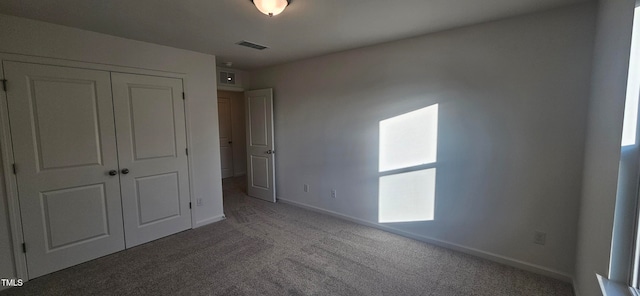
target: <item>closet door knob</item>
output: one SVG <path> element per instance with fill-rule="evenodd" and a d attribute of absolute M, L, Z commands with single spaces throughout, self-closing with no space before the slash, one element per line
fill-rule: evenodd
<path fill-rule="evenodd" d="M 125 168 L 121 170 L 121 173 L 124 174 L 128 174 L 129 173 L 129 169 Z"/>
<path fill-rule="evenodd" d="M 114 176 L 118 174 L 117 170 L 111 170 L 107 173 L 111 176 Z"/>

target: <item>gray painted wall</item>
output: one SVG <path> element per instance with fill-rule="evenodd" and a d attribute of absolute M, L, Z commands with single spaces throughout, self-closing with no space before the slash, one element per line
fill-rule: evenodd
<path fill-rule="evenodd" d="M 187 109 L 189 113 L 190 138 L 191 178 L 193 185 L 192 197 L 204 199 L 203 206 L 195 207 L 193 212 L 197 226 L 219 219 L 223 214 L 218 129 L 216 90 L 216 64 L 214 56 L 110 36 L 87 31 L 4 15 L 0 15 L 0 52 L 22 54 L 71 60 L 182 73 L 186 74 L 185 87 L 187 95 Z M 0 277 L 14 276 L 8 273 L 6 262 L 11 262 L 11 254 L 5 244 L 10 241 L 5 225 L 7 218 L 7 213 L 5 209 L 6 197 L 3 189 L 0 193 L 0 270 Z M 4 179 L 0 170 L 0 181 Z"/>
<path fill-rule="evenodd" d="M 378 127 L 379 121 L 436 103 L 440 103 L 436 206 L 436 221 L 393 224 L 386 225 L 412 234 L 449 243 L 546 270 L 560 277 L 569 278 L 573 275 L 579 202 L 581 185 L 594 30 L 594 4 L 583 4 L 551 11 L 457 29 L 410 39 L 353 50 L 250 72 L 251 89 L 273 87 L 275 99 L 276 176 L 278 197 L 369 222 L 377 222 L 378 154 Z M 543 246 L 532 244 L 535 230 L 547 232 L 547 244 Z M 337 199 L 330 198 L 331 187 L 337 189 Z M 310 193 L 303 192 L 303 184 L 310 184 Z"/>
<path fill-rule="evenodd" d="M 579 238 L 577 246 L 576 275 L 575 287 L 581 296 L 601 295 L 595 275 L 597 273 L 608 276 L 617 182 L 620 153 L 620 147 L 627 78 L 633 16 L 635 4 L 635 0 L 601 0 L 598 6 L 597 35 L 594 56 L 588 127 L 584 167 L 584 175 L 579 226 Z"/>

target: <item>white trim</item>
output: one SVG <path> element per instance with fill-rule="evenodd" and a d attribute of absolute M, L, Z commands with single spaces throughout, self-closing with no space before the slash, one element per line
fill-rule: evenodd
<path fill-rule="evenodd" d="M 15 266 L 16 277 L 27 281 L 29 280 L 27 271 L 26 256 L 22 251 L 23 234 L 16 179 L 11 165 L 14 164 L 6 92 L 0 90 L 0 146 L 6 190 L 12 243 Z M 0 69 L 3 69 L 3 61 L 11 61 L 47 65 L 106 71 L 117 73 L 125 73 L 182 79 L 183 91 L 188 95 L 186 87 L 188 78 L 186 74 L 159 70 L 95 63 L 63 59 L 34 56 L 0 52 Z M 190 131 L 190 115 L 188 111 L 188 100 L 185 98 L 185 118 L 187 142 L 187 147 L 192 148 L 192 139 Z M 188 157 L 189 175 L 189 198 L 193 203 L 193 190 L 192 171 L 193 167 L 191 157 Z M 192 228 L 204 225 L 202 221 L 196 223 L 193 208 L 191 212 Z M 217 221 L 210 221 L 220 217 L 214 217 L 203 221 L 209 224 Z M 4 77 L 3 71 L 0 71 L 0 77 Z M 12 82 L 8 81 L 9 87 Z"/>
<path fill-rule="evenodd" d="M 193 171 L 194 167 L 192 154 L 193 155 L 192 142 L 193 144 L 191 129 L 191 121 L 188 119 L 191 117 L 189 105 L 190 100 L 189 97 L 189 93 L 187 87 L 186 79 L 182 79 L 182 83 L 184 95 L 184 101 L 185 123 L 186 141 L 187 149 L 189 152 L 187 156 L 188 173 L 189 189 L 189 199 L 191 206 L 190 210 L 191 214 L 191 229 L 196 228 L 196 220 L 195 209 L 194 205 L 196 204 L 195 195 L 193 191 L 194 190 L 193 177 L 195 175 Z"/>
<path fill-rule="evenodd" d="M 603 296 L 634 296 L 635 293 L 630 289 L 633 289 L 624 284 L 609 280 L 603 276 L 596 274 L 597 279 Z"/>
<path fill-rule="evenodd" d="M 363 220 L 339 213 L 317 207 L 294 201 L 285 199 L 278 197 L 278 201 L 295 206 L 341 218 L 359 224 L 379 229 L 410 238 L 468 254 L 521 269 L 550 277 L 569 283 L 573 282 L 573 276 L 562 272 L 538 265 L 529 263 L 512 258 L 480 250 L 449 242 L 420 235 L 408 232 L 384 225 Z"/>
<path fill-rule="evenodd" d="M 227 86 L 218 84 L 217 89 L 218 90 L 224 91 L 237 92 L 244 92 L 245 90 L 244 88 L 240 87 Z"/>
<path fill-rule="evenodd" d="M 212 217 L 199 221 L 196 222 L 194 228 L 193 226 L 194 229 L 200 227 L 217 222 L 227 219 L 225 215 L 218 215 L 220 216 L 216 216 Z"/>

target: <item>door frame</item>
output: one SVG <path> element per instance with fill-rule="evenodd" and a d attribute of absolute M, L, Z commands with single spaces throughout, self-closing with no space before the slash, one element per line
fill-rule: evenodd
<path fill-rule="evenodd" d="M 16 175 L 13 174 L 13 146 L 9 121 L 7 93 L 0 89 L 0 148 L 5 187 L 5 194 L 7 198 L 7 208 L 15 273 L 17 277 L 25 281 L 29 280 L 26 261 L 26 253 L 22 252 L 23 235 Z M 182 79 L 183 92 L 185 93 L 184 103 L 185 107 L 185 123 L 187 147 L 192 147 L 192 139 L 190 122 L 189 99 L 187 85 L 188 76 L 184 73 L 169 72 L 156 70 L 85 62 L 44 57 L 32 56 L 0 52 L 0 80 L 5 79 L 3 62 L 8 61 L 66 67 L 143 75 L 165 77 Z M 193 189 L 193 169 L 192 158 L 187 154 L 187 163 L 188 169 L 187 174 L 189 186 L 189 201 L 194 204 Z M 191 213 L 191 228 L 193 229 L 196 224 L 193 207 Z M 8 82 L 7 88 L 11 88 L 11 82 Z"/>

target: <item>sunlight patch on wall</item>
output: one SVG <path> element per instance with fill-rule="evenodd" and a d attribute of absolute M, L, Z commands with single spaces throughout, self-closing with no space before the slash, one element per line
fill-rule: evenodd
<path fill-rule="evenodd" d="M 436 168 L 429 169 L 380 177 L 379 184 L 379 223 L 421 221 L 430 221 L 434 219 L 435 189 L 435 184 Z"/>
<path fill-rule="evenodd" d="M 437 151 L 438 104 L 434 105 L 384 120 L 379 123 L 380 142 L 379 153 L 379 212 L 378 219 L 381 223 L 428 221 L 434 220 L 435 204 L 435 190 Z"/>
<path fill-rule="evenodd" d="M 422 164 L 432 163 L 436 161 L 437 137 L 438 104 L 431 106 L 394 117 L 380 122 L 380 141 L 379 172 L 410 167 Z"/>

